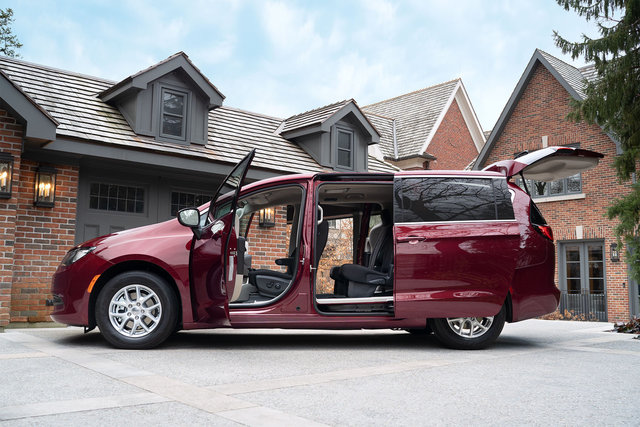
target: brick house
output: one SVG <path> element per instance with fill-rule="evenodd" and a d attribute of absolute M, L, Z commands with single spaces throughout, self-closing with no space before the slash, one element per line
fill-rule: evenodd
<path fill-rule="evenodd" d="M 458 170 L 465 169 L 475 159 L 485 143 L 485 137 L 461 79 L 456 79 L 362 107 L 366 115 L 380 132 L 380 144 L 371 146 L 370 152 L 382 160 L 386 161 L 404 170 L 427 169 L 445 169 Z"/>
<path fill-rule="evenodd" d="M 611 200 L 630 191 L 630 186 L 618 183 L 613 163 L 616 155 L 620 153 L 620 144 L 598 126 L 566 121 L 566 117 L 570 110 L 569 100 L 584 98 L 584 81 L 595 76 L 594 66 L 576 68 L 540 50 L 536 50 L 498 120 L 477 160 L 474 169 L 481 169 L 485 166 L 525 150 L 531 151 L 548 146 L 567 145 L 600 152 L 606 155 L 597 168 L 563 180 L 545 184 L 529 182 L 528 186 L 538 207 L 553 229 L 557 252 L 556 281 L 562 292 L 560 311 L 566 310 L 589 319 L 608 321 L 627 320 L 631 314 L 639 314 L 638 284 L 630 281 L 624 257 L 616 255 L 615 222 L 607 219 L 606 211 Z"/>
<path fill-rule="evenodd" d="M 184 53 L 180 52 L 163 61 L 117 82 L 61 70 L 0 56 L 0 247 L 0 329 L 11 322 L 32 322 L 49 321 L 49 308 L 45 306 L 52 275 L 69 248 L 90 238 L 172 218 L 179 209 L 204 203 L 237 161 L 253 147 L 259 148 L 246 179 L 252 181 L 284 174 L 326 171 L 367 172 L 390 172 L 398 168 L 368 154 L 369 147 L 380 143 L 383 138 L 373 119 L 351 99 L 283 119 L 223 106 L 224 96 Z M 280 210 L 274 216 L 279 223 L 266 234 L 263 255 L 255 260 L 255 266 L 270 264 L 287 249 L 277 240 L 286 233 L 286 211 Z"/>

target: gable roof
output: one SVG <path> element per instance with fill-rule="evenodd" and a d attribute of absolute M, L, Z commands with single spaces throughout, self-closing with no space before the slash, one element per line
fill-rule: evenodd
<path fill-rule="evenodd" d="M 191 61 L 184 52 L 179 52 L 158 63 L 128 77 L 102 91 L 99 96 L 103 101 L 108 102 L 130 91 L 134 91 L 146 89 L 149 83 L 167 74 L 179 69 L 185 72 L 192 81 L 206 96 L 209 109 L 221 106 L 225 97 L 200 71 Z"/>
<path fill-rule="evenodd" d="M 299 114 L 290 117 L 284 120 L 279 134 L 287 138 L 294 138 L 316 132 L 329 132 L 331 126 L 349 114 L 353 114 L 360 124 L 360 125 L 372 138 L 371 144 L 379 142 L 380 134 L 368 119 L 352 98 L 331 104 Z"/>
<path fill-rule="evenodd" d="M 24 137 L 30 139 L 49 141 L 55 139 L 56 129 L 59 123 L 43 108 L 36 102 L 17 85 L 0 68 L 0 106 L 11 112 L 13 116 L 25 125 Z"/>
<path fill-rule="evenodd" d="M 462 80 L 456 79 L 362 107 L 362 109 L 375 125 L 392 130 L 384 133 L 381 139 L 380 148 L 385 158 L 399 159 L 420 156 L 425 154 L 432 139 L 454 100 L 458 102 L 459 106 L 476 146 L 479 152 L 485 141 L 480 125 L 466 93 Z M 395 121 L 395 139 L 393 131 Z"/>
<path fill-rule="evenodd" d="M 299 173 L 325 171 L 322 167 L 299 146 L 275 133 L 282 123 L 280 119 L 227 107 L 219 107 L 208 112 L 208 136 L 206 145 L 185 145 L 166 142 L 158 142 L 154 138 L 136 134 L 117 108 L 101 100 L 97 95 L 114 86 L 112 81 L 56 69 L 0 56 L 0 72 L 40 108 L 43 113 L 59 124 L 50 140 L 57 139 L 44 148 L 80 155 L 97 155 L 112 150 L 129 150 L 128 158 L 148 158 L 156 154 L 171 156 L 168 165 L 177 162 L 177 158 L 203 161 L 202 168 L 206 171 L 211 171 L 210 161 L 232 166 L 254 147 L 259 148 L 252 165 L 258 168 L 279 173 Z M 370 166 L 387 171 L 393 171 L 393 166 L 370 160 Z M 278 152 L 278 157 L 274 159 L 273 152 Z"/>
<path fill-rule="evenodd" d="M 584 90 L 586 81 L 594 81 L 597 77 L 594 65 L 589 65 L 581 68 L 577 68 L 539 49 L 536 49 L 501 114 L 478 157 L 473 169 L 478 169 L 484 164 L 491 150 L 498 139 L 528 84 L 532 76 L 536 66 L 539 64 L 545 67 L 553 76 L 574 99 L 580 100 L 584 99 L 585 95 Z M 608 133 L 608 135 L 616 145 L 619 154 L 621 148 L 620 143 L 613 135 Z"/>

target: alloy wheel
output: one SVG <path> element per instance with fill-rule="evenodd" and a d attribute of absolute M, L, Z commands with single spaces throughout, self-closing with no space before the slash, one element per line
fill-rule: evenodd
<path fill-rule="evenodd" d="M 465 338 L 477 338 L 485 334 L 490 328 L 493 322 L 494 317 L 461 317 L 459 318 L 448 318 L 447 323 L 450 329 L 459 336 Z"/>
<path fill-rule="evenodd" d="M 109 310 L 108 314 L 110 322 L 114 329 L 123 336 L 137 338 L 145 336 L 152 332 L 158 325 L 162 316 L 162 305 L 159 297 L 153 290 L 146 286 L 139 284 L 131 284 L 124 287 L 114 294 L 109 304 Z"/>

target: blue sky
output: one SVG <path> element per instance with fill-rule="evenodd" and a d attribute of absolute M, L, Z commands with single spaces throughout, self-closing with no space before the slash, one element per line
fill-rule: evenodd
<path fill-rule="evenodd" d="M 584 65 L 562 55 L 551 39 L 554 28 L 567 38 L 577 40 L 581 34 L 595 35 L 595 25 L 564 10 L 552 0 L 512 0 L 459 1 L 410 0 L 234 1 L 97 0 L 71 1 L 7 0 L 1 7 L 14 9 L 14 32 L 25 46 L 20 51 L 23 60 L 118 81 L 179 51 L 184 51 L 226 97 L 225 105 L 283 118 L 350 97 L 364 105 L 461 77 L 484 130 L 492 128 L 535 49 L 539 48 L 575 65 Z"/>

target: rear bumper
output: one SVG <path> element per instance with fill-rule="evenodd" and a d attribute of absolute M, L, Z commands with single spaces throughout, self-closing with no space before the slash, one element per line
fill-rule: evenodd
<path fill-rule="evenodd" d="M 513 309 L 512 316 L 512 322 L 538 317 L 553 312 L 557 309 L 560 299 L 560 291 L 556 286 L 554 282 L 554 264 L 544 263 L 536 266 L 527 267 L 516 270 L 511 291 Z"/>

